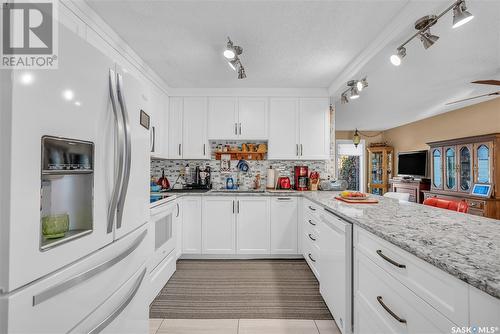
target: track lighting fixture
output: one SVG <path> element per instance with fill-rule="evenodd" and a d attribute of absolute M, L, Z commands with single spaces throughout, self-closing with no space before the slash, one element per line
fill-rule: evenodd
<path fill-rule="evenodd" d="M 464 0 L 457 0 L 439 15 L 428 15 L 421 18 L 415 22 L 415 29 L 418 31 L 397 48 L 397 54 L 392 55 L 390 58 L 391 63 L 395 66 L 400 66 L 402 59 L 406 54 L 405 46 L 416 37 L 419 37 L 425 49 L 427 49 L 433 45 L 440 38 L 436 35 L 431 34 L 430 28 L 437 23 L 439 19 L 451 10 L 453 10 L 453 28 L 456 28 L 468 22 L 475 17 L 468 11 Z"/>
<path fill-rule="evenodd" d="M 390 59 L 392 64 L 395 66 L 399 66 L 401 64 L 402 60 L 406 55 L 406 49 L 405 47 L 401 47 L 397 49 L 397 54 L 392 55 Z"/>
<path fill-rule="evenodd" d="M 366 76 L 365 78 L 364 78 L 360 80 L 351 80 L 347 82 L 347 84 L 348 88 L 341 94 L 341 103 L 344 104 L 348 103 L 350 98 L 351 99 L 357 99 L 360 97 L 360 93 L 364 88 L 368 87 L 368 84 Z"/>
<path fill-rule="evenodd" d="M 459 27 L 472 20 L 474 17 L 471 13 L 467 11 L 467 7 L 466 6 L 465 1 L 462 1 L 453 8 L 453 23 L 452 27 L 455 28 Z"/>
<path fill-rule="evenodd" d="M 246 74 L 243 66 L 239 58 L 243 51 L 243 49 L 239 46 L 235 46 L 229 37 L 227 37 L 228 41 L 225 49 L 223 53 L 224 56 L 228 62 L 228 64 L 233 70 L 238 72 L 238 79 L 242 79 L 246 78 Z"/>

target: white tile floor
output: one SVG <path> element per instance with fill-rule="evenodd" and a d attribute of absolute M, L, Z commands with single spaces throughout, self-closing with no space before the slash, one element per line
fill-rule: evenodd
<path fill-rule="evenodd" d="M 293 320 L 271 319 L 172 319 L 150 319 L 150 334 L 216 334 L 341 334 L 333 320 Z"/>

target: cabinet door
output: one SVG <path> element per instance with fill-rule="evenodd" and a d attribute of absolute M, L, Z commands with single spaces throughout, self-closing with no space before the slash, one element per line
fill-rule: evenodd
<path fill-rule="evenodd" d="M 183 159 L 207 159 L 209 155 L 208 152 L 208 144 L 206 135 L 207 125 L 207 98 L 203 97 L 189 97 L 184 98 L 183 119 L 182 152 Z"/>
<path fill-rule="evenodd" d="M 455 146 L 451 146 L 449 147 L 444 147 L 444 176 L 445 180 L 444 185 L 444 189 L 448 190 L 457 191 L 457 150 Z"/>
<path fill-rule="evenodd" d="M 201 206 L 202 205 L 200 196 L 191 196 L 182 198 L 183 215 L 182 218 L 182 252 L 186 254 L 201 254 L 201 231 L 202 227 Z"/>
<path fill-rule="evenodd" d="M 215 97 L 209 99 L 208 124 L 208 139 L 234 139 L 238 136 L 237 103 L 237 98 L 233 97 Z"/>
<path fill-rule="evenodd" d="M 298 233 L 297 206 L 297 198 L 291 197 L 279 197 L 271 199 L 271 254 L 298 254 L 297 237 Z"/>
<path fill-rule="evenodd" d="M 182 133 L 183 125 L 183 97 L 170 97 L 169 101 L 168 120 L 168 157 L 172 159 L 182 159 L 182 141 L 183 131 Z"/>
<path fill-rule="evenodd" d="M 211 197 L 208 196 L 203 199 L 202 222 L 202 254 L 235 254 L 235 210 L 236 205 L 234 197 L 215 196 Z"/>
<path fill-rule="evenodd" d="M 432 183 L 431 185 L 433 189 L 443 189 L 443 152 L 442 148 L 438 147 L 440 148 L 434 148 L 431 150 L 431 154 L 432 162 L 431 160 L 432 168 Z"/>
<path fill-rule="evenodd" d="M 491 142 L 485 142 L 483 143 L 478 143 L 474 144 L 474 183 L 492 183 L 492 157 L 493 151 Z"/>
<path fill-rule="evenodd" d="M 183 203 L 182 199 L 177 199 L 175 202 L 176 207 L 174 219 L 174 227 L 176 228 L 175 232 L 176 240 L 176 258 L 179 258 L 182 254 L 182 249 L 183 241 L 182 243 L 183 235 L 183 231 L 182 227 L 183 221 L 182 215 L 183 211 L 182 203 Z"/>
<path fill-rule="evenodd" d="M 151 93 L 150 108 L 147 112 L 150 116 L 150 150 L 152 156 L 162 156 L 166 150 L 164 147 L 167 141 L 168 140 L 164 140 L 167 134 L 166 123 L 165 119 L 167 115 L 166 112 L 166 101 L 165 94 L 158 88 L 151 84 Z"/>
<path fill-rule="evenodd" d="M 298 159 L 299 154 L 298 117 L 298 99 L 294 98 L 271 98 L 270 101 L 269 124 L 268 160 L 276 159 L 293 160 Z"/>
<path fill-rule="evenodd" d="M 306 160 L 325 160 L 330 158 L 330 126 L 329 103 L 328 98 L 301 98 L 299 104 L 300 150 L 300 158 Z"/>
<path fill-rule="evenodd" d="M 263 140 L 268 139 L 268 98 L 239 98 L 238 116 L 238 131 L 240 139 L 246 139 Z"/>
<path fill-rule="evenodd" d="M 270 254 L 270 218 L 269 197 L 237 197 L 236 200 L 237 224 L 237 230 L 236 234 L 237 240 L 237 254 Z"/>
<path fill-rule="evenodd" d="M 458 183 L 458 190 L 462 192 L 469 192 L 471 188 L 472 178 L 473 173 L 472 156 L 472 145 L 464 145 L 458 147 L 458 171 L 459 169 L 458 178 L 459 176 Z"/>

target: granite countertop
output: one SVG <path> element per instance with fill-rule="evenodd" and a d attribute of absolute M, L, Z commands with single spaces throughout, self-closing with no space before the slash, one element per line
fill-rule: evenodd
<path fill-rule="evenodd" d="M 407 202 L 377 196 L 379 204 L 349 204 L 333 199 L 336 193 L 328 192 L 306 192 L 304 197 L 332 210 L 350 222 L 413 254 L 423 260 L 443 270 L 469 284 L 495 297 L 500 299 L 500 221 Z"/>
<path fill-rule="evenodd" d="M 187 195 L 216 196 L 302 196 L 324 207 L 328 208 L 350 222 L 405 250 L 423 260 L 475 287 L 495 297 L 500 299 L 500 221 L 407 202 L 401 202 L 393 199 L 377 196 L 379 204 L 348 204 L 334 199 L 338 192 L 324 191 L 253 191 L 247 192 L 211 190 L 204 193 L 180 192 L 175 193 L 176 198 Z"/>

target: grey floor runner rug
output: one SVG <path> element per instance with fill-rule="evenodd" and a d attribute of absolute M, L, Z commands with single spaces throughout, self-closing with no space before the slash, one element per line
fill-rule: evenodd
<path fill-rule="evenodd" d="M 252 319 L 303 319 L 322 320 L 333 319 L 319 292 L 319 283 L 304 260 L 180 260 L 177 264 L 177 270 L 150 307 L 150 318 L 193 319 L 239 319 L 243 318 Z"/>

